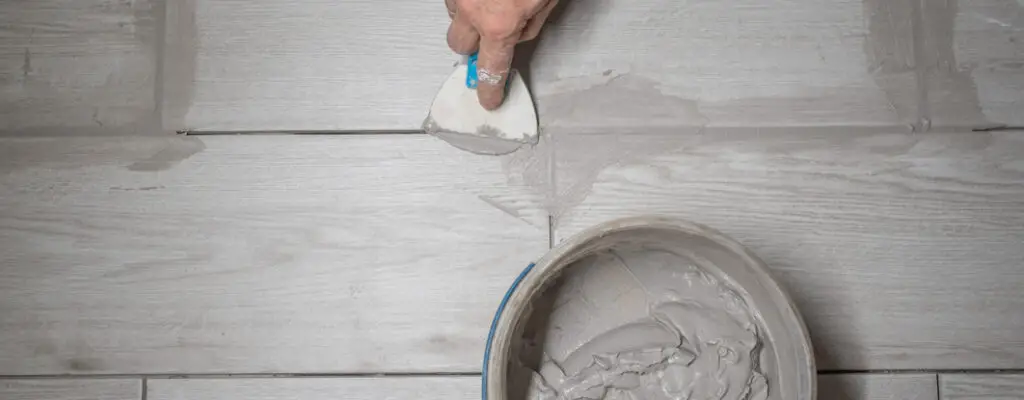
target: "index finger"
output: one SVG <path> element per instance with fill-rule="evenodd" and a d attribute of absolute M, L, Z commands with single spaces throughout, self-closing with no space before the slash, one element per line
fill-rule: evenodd
<path fill-rule="evenodd" d="M 457 4 L 456 6 L 455 0 L 445 0 L 445 4 L 448 11 L 449 17 L 453 20 L 457 10 Z"/>
<path fill-rule="evenodd" d="M 499 39 L 483 36 L 480 41 L 480 48 L 478 56 L 478 85 L 477 90 L 480 103 L 486 110 L 493 110 L 499 107 L 504 99 L 505 89 L 514 52 L 516 41 L 514 36 Z"/>

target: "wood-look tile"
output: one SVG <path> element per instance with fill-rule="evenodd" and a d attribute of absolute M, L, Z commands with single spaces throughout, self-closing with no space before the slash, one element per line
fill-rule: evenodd
<path fill-rule="evenodd" d="M 5 25 L 0 31 L 0 135 L 24 135 L 141 134 L 158 133 L 156 79 L 157 70 L 159 21 L 164 11 L 160 0 L 119 1 L 115 0 L 34 0 L 0 2 L 0 20 Z"/>
<path fill-rule="evenodd" d="M 7 400 L 142 400 L 142 381 L 138 379 L 0 379 L 0 398 Z"/>
<path fill-rule="evenodd" d="M 487 329 L 502 294 L 521 269 L 548 249 L 547 218 L 529 188 L 509 184 L 500 160 L 467 154 L 427 135 L 372 136 L 236 136 L 111 139 L 104 138 L 0 139 L 0 374 L 277 373 L 478 372 Z"/>
<path fill-rule="evenodd" d="M 569 130 L 584 127 L 658 126 L 761 127 L 794 126 L 909 126 L 917 121 L 917 90 L 913 53 L 910 0 L 875 1 L 846 0 L 767 2 L 752 0 L 686 3 L 671 0 L 589 1 L 563 2 L 539 41 L 520 45 L 516 56 L 531 85 L 544 128 Z M 195 89 L 183 128 L 211 131 L 266 130 L 418 130 L 437 91 L 458 57 L 448 49 L 445 39 L 449 19 L 442 1 L 395 0 L 391 2 L 315 0 L 290 2 L 221 0 L 195 0 L 196 29 Z"/>
<path fill-rule="evenodd" d="M 1024 165 L 1024 138 L 1019 132 L 943 134 L 777 132 L 773 133 L 697 136 L 628 134 L 616 135 L 564 135 L 555 139 L 557 163 L 557 242 L 592 225 L 620 217 L 653 214 L 676 216 L 709 226 L 739 240 L 764 259 L 794 298 L 809 327 L 821 370 L 1024 368 L 1024 347 L 1020 334 L 1024 329 L 1024 297 L 1019 296 L 1024 280 Z"/>
<path fill-rule="evenodd" d="M 1024 400 L 1024 374 L 942 374 L 940 378 L 940 390 L 943 400 Z"/>

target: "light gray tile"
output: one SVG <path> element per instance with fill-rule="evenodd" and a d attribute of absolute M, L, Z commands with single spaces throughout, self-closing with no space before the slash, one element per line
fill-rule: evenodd
<path fill-rule="evenodd" d="M 589 226 L 615 218 L 645 214 L 677 216 L 718 229 L 744 243 L 765 260 L 792 295 L 810 328 L 821 370 L 1024 368 L 1024 348 L 1019 337 L 1024 328 L 1024 299 L 1019 294 L 1024 281 L 1024 188 L 1023 137 L 1019 133 L 913 134 L 805 132 L 695 136 L 633 132 L 616 135 L 563 135 L 555 139 L 557 167 L 556 236 L 559 241 Z"/>
<path fill-rule="evenodd" d="M 928 112 L 934 127 L 983 127 L 1005 125 L 1024 126 L 1024 51 L 1024 4 L 1017 0 L 971 0 L 967 1 L 921 1 L 924 20 L 924 53 L 923 66 L 927 72 Z"/>
<path fill-rule="evenodd" d="M 163 13 L 163 3 L 158 0 L 117 1 L 113 0 L 36 0 L 0 2 L 0 19 L 5 26 L 0 32 L 0 135 L 60 135 L 98 133 L 108 135 L 114 133 L 128 134 L 157 133 L 156 69 L 159 20 Z"/>
<path fill-rule="evenodd" d="M 111 139 L 98 138 L 0 139 L 0 374 L 403 372 L 477 372 L 486 334 L 497 303 L 516 273 L 547 250 L 547 219 L 529 188 L 509 184 L 499 159 L 470 155 L 426 135 L 352 136 L 238 136 Z"/>
<path fill-rule="evenodd" d="M 1019 400 L 1024 399 L 1024 374 L 944 374 L 940 377 L 942 400 Z"/>
<path fill-rule="evenodd" d="M 917 91 L 913 62 L 910 0 L 874 1 L 842 0 L 779 2 L 767 3 L 756 0 L 687 2 L 667 0 L 610 1 L 612 0 L 565 1 L 539 42 L 522 45 L 517 57 L 529 63 L 528 75 L 545 128 L 648 126 L 772 127 L 777 126 L 907 126 L 917 119 Z M 448 16 L 441 1 L 365 1 L 304 0 L 298 2 L 195 0 L 196 30 L 195 89 L 183 127 L 195 130 L 418 130 L 434 96 L 457 58 L 445 43 Z"/>
<path fill-rule="evenodd" d="M 418 130 L 434 96 L 458 58 L 448 50 L 445 38 L 449 18 L 443 1 L 400 0 L 383 2 L 372 0 L 337 1 L 332 0 L 273 1 L 195 0 L 196 34 L 195 85 L 191 103 L 185 116 L 185 128 L 196 130 Z"/>
<path fill-rule="evenodd" d="M 559 132 L 601 128 L 611 132 L 621 128 L 674 126 L 743 127 L 811 126 L 905 126 L 914 122 L 917 113 L 909 1 L 846 0 L 767 2 L 753 0 L 680 2 L 668 0 L 619 1 L 596 0 L 567 2 L 566 10 L 548 27 L 536 50 L 531 69 L 542 124 Z"/>
<path fill-rule="evenodd" d="M 142 388 L 141 380 L 132 379 L 0 379 L 0 398 L 7 400 L 140 400 Z"/>
<path fill-rule="evenodd" d="M 154 400 L 221 400 L 242 399 L 265 400 L 309 400 L 338 397 L 350 399 L 406 399 L 410 398 L 443 399 L 479 399 L 480 377 L 438 377 L 434 378 L 384 377 L 370 378 L 300 378 L 278 379 L 196 379 L 150 380 L 148 384 L 148 398 Z M 854 375 L 831 375 L 819 377 L 819 400 L 937 400 L 935 375 L 918 374 L 908 375 L 858 374 Z"/>
<path fill-rule="evenodd" d="M 818 375 L 818 400 L 938 400 L 936 380 L 936 375 L 932 374 L 840 374 L 836 375 Z"/>
<path fill-rule="evenodd" d="M 212 379 L 150 380 L 148 386 L 148 399 L 157 400 L 314 400 L 337 398 L 356 400 L 395 400 L 418 399 L 473 400 L 480 399 L 480 377 L 371 377 L 367 378 L 296 378 L 274 379 Z"/>

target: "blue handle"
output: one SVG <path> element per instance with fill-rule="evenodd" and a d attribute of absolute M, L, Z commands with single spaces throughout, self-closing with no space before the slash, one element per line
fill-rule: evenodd
<path fill-rule="evenodd" d="M 478 84 L 478 78 L 477 65 L 478 53 L 474 53 L 468 58 L 467 68 L 466 87 L 472 89 L 476 89 Z"/>

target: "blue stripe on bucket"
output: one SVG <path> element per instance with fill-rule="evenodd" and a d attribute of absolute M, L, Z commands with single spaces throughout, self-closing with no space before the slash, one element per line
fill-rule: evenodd
<path fill-rule="evenodd" d="M 509 299 L 518 286 L 525 277 L 532 269 L 536 264 L 531 262 L 519 275 L 514 281 L 511 286 L 505 294 L 498 307 L 492 322 L 487 338 L 483 362 L 482 377 L 482 400 L 487 400 L 488 364 L 493 339 L 499 319 Z"/>

